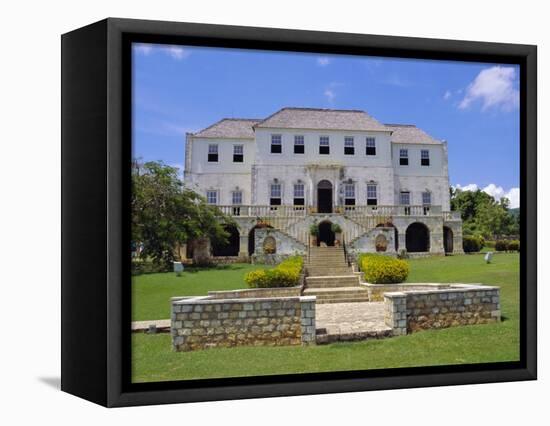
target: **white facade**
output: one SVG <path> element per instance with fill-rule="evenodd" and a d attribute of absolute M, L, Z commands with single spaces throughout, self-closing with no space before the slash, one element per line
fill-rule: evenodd
<path fill-rule="evenodd" d="M 209 203 L 218 205 L 223 212 L 236 217 L 239 224 L 239 255 L 252 254 L 253 247 L 261 246 L 249 233 L 260 220 L 276 230 L 275 235 L 281 243 L 292 237 L 303 248 L 309 245 L 308 229 L 312 225 L 328 222 L 342 227 L 342 240 L 357 252 L 374 247 L 372 238 L 393 226 L 395 246 L 389 249 L 394 252 L 400 247 L 440 254 L 447 251 L 458 252 L 462 251 L 461 218 L 450 212 L 450 201 L 447 150 L 447 142 L 436 140 L 413 125 L 381 124 L 363 111 L 285 108 L 264 119 L 224 119 L 201 131 L 186 136 L 184 184 L 204 196 Z M 335 238 L 324 235 L 332 243 Z M 420 238 L 424 243 L 414 243 Z"/>

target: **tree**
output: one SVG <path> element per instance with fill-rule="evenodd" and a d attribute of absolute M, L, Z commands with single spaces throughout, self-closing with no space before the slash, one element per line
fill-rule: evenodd
<path fill-rule="evenodd" d="M 139 255 L 142 260 L 151 259 L 156 265 L 167 267 L 177 256 L 174 251 L 175 247 L 180 243 L 202 238 L 207 238 L 221 245 L 227 241 L 228 233 L 224 231 L 224 226 L 232 222 L 230 218 L 222 214 L 218 208 L 207 204 L 205 199 L 193 191 L 184 187 L 177 173 L 177 168 L 171 167 L 159 162 L 148 162 L 141 164 L 134 162 L 132 168 L 131 223 L 132 245 L 142 247 Z"/>
<path fill-rule="evenodd" d="M 509 199 L 503 198 L 498 202 L 490 195 L 480 190 L 472 191 L 463 191 L 459 189 L 451 189 L 451 210 L 460 211 L 463 222 L 464 235 L 481 235 L 485 238 L 492 239 L 499 236 L 510 235 L 516 235 L 519 231 L 518 223 L 515 217 L 509 210 Z"/>

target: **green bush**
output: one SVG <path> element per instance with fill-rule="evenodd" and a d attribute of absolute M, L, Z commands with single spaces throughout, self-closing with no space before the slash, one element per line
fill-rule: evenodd
<path fill-rule="evenodd" d="M 497 240 L 495 243 L 495 250 L 498 251 L 507 251 L 509 242 L 506 240 Z"/>
<path fill-rule="evenodd" d="M 334 222 L 331 226 L 331 231 L 335 233 L 341 233 L 342 231 L 342 229 L 339 224 L 335 223 Z"/>
<path fill-rule="evenodd" d="M 168 265 L 163 263 L 155 263 L 151 261 L 132 260 L 131 265 L 131 275 L 138 275 L 156 273 L 161 273 L 168 272 L 172 271 L 172 265 Z"/>
<path fill-rule="evenodd" d="M 319 228 L 317 224 L 311 224 L 309 228 L 309 232 L 311 236 L 319 236 Z"/>
<path fill-rule="evenodd" d="M 378 284 L 399 283 L 405 281 L 409 273 L 409 264 L 405 261 L 400 259 L 396 259 L 388 256 L 372 254 L 362 254 L 359 259 L 359 263 L 362 271 L 363 271 L 365 280 L 370 283 Z"/>
<path fill-rule="evenodd" d="M 512 240 L 508 242 L 508 250 L 511 251 L 520 251 L 520 241 L 518 240 Z"/>
<path fill-rule="evenodd" d="M 249 272 L 245 277 L 246 284 L 251 288 L 264 288 L 287 287 L 297 286 L 300 282 L 300 277 L 303 265 L 303 258 L 300 256 L 294 256 L 285 260 L 273 269 L 269 270 L 260 269 Z"/>
<path fill-rule="evenodd" d="M 485 241 L 482 236 L 464 236 L 463 239 L 463 248 L 464 252 L 469 253 L 474 252 L 478 252 L 483 248 Z"/>

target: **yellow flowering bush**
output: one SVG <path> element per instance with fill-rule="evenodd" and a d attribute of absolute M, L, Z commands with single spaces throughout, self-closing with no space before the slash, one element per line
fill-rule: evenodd
<path fill-rule="evenodd" d="M 303 258 L 300 256 L 294 256 L 283 261 L 276 267 L 270 270 L 260 269 L 252 271 L 246 274 L 245 279 L 246 284 L 251 288 L 263 288 L 286 287 L 290 287 L 299 285 L 300 277 L 303 265 Z"/>
<path fill-rule="evenodd" d="M 405 260 L 397 259 L 388 256 L 373 254 L 361 254 L 359 260 L 359 265 L 364 274 L 365 281 L 371 283 L 377 284 L 400 283 L 406 280 L 409 273 L 409 265 Z"/>

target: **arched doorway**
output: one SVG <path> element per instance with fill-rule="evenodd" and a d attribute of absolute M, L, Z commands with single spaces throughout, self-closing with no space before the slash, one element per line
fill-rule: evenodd
<path fill-rule="evenodd" d="M 324 221 L 319 224 L 319 232 L 318 243 L 324 242 L 327 246 L 334 246 L 335 237 L 335 233 L 332 230 L 332 223 L 329 221 Z"/>
<path fill-rule="evenodd" d="M 386 222 L 384 223 L 380 223 L 375 227 L 390 227 L 394 229 L 394 243 L 395 251 L 398 252 L 399 246 L 398 231 L 396 227 L 390 222 Z"/>
<path fill-rule="evenodd" d="M 258 224 L 253 227 L 249 232 L 248 237 L 248 252 L 249 256 L 250 256 L 255 253 L 255 231 L 256 229 L 267 228 L 273 228 L 269 225 L 265 224 Z"/>
<path fill-rule="evenodd" d="M 429 230 L 426 225 L 416 222 L 408 226 L 406 233 L 406 250 L 411 253 L 418 252 L 428 252 L 430 248 L 429 239 Z"/>
<path fill-rule="evenodd" d="M 332 213 L 333 209 L 333 186 L 330 181 L 326 180 L 321 180 L 317 186 L 317 201 L 318 213 Z"/>
<path fill-rule="evenodd" d="M 225 231 L 229 233 L 229 236 L 225 244 L 212 244 L 212 252 L 213 256 L 238 256 L 240 243 L 239 238 L 239 230 L 234 225 L 224 226 Z"/>
<path fill-rule="evenodd" d="M 444 249 L 445 253 L 452 253 L 454 249 L 453 244 L 453 233 L 452 229 L 444 225 L 443 229 Z"/>

